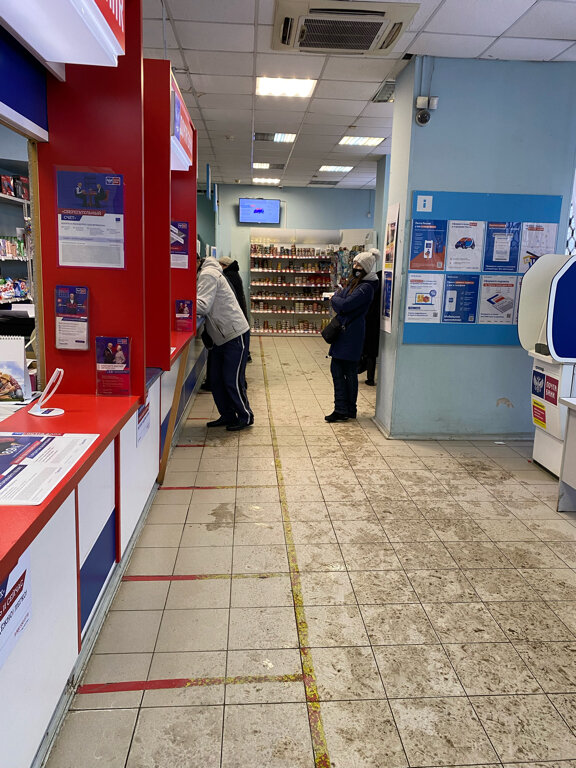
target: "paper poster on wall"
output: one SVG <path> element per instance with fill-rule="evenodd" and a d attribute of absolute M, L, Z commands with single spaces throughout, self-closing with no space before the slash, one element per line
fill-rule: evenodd
<path fill-rule="evenodd" d="M 189 223 L 186 221 L 172 221 L 170 227 L 170 242 L 171 268 L 182 269 L 187 269 L 189 264 Z"/>
<path fill-rule="evenodd" d="M 96 338 L 97 395 L 130 395 L 130 345 L 128 337 L 106 337 L 102 336 Z"/>
<path fill-rule="evenodd" d="M 444 269 L 446 250 L 447 220 L 413 220 L 410 256 L 410 269 L 417 270 L 436 270 L 440 271 Z"/>
<path fill-rule="evenodd" d="M 440 323 L 442 297 L 444 285 L 444 274 L 408 273 L 405 320 L 406 323 Z"/>
<path fill-rule="evenodd" d="M 448 221 L 448 239 L 446 261 L 446 270 L 462 272 L 480 272 L 482 267 L 486 221 Z"/>
<path fill-rule="evenodd" d="M 397 203 L 388 207 L 385 238 L 384 265 L 385 269 L 392 269 L 395 262 L 397 242 L 399 211 L 400 205 Z"/>
<path fill-rule="evenodd" d="M 0 584 L 0 670 L 21 636 L 30 619 L 32 599 L 30 567 L 30 551 L 28 548 L 19 559 L 17 564 Z"/>
<path fill-rule="evenodd" d="M 122 174 L 94 173 L 87 171 L 57 171 L 57 204 L 59 251 L 59 265 L 65 266 L 124 268 L 124 183 Z"/>
<path fill-rule="evenodd" d="M 479 323 L 486 324 L 509 325 L 513 323 L 516 303 L 517 280 L 516 276 L 506 277 L 495 277 L 483 275 L 481 282 L 479 316 Z"/>
<path fill-rule="evenodd" d="M 521 222 L 492 222 L 488 221 L 486 231 L 486 241 L 483 266 L 483 271 L 490 272 L 504 272 L 513 273 L 519 271 L 519 258 L 521 226 Z"/>
<path fill-rule="evenodd" d="M 175 301 L 175 330 L 179 332 L 190 332 L 194 329 L 193 320 L 193 301 L 188 299 L 179 299 Z"/>
<path fill-rule="evenodd" d="M 391 333 L 392 317 L 393 280 L 393 272 L 390 270 L 384 270 L 382 278 L 382 299 L 380 321 L 380 328 L 387 333 Z"/>
<path fill-rule="evenodd" d="M 520 253 L 518 272 L 525 273 L 542 255 L 556 253 L 556 244 L 558 225 L 554 223 L 543 223 L 523 222 L 522 227 Z"/>
<path fill-rule="evenodd" d="M 479 275 L 463 274 L 447 274 L 446 277 L 442 316 L 442 323 L 472 324 L 476 322 L 479 290 Z"/>
<path fill-rule="evenodd" d="M 89 349 L 88 324 L 88 288 L 83 286 L 57 285 L 55 291 L 56 336 L 55 345 L 57 349 L 76 350 L 85 350 Z"/>

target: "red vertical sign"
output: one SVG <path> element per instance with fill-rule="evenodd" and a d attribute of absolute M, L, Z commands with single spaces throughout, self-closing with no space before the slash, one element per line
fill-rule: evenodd
<path fill-rule="evenodd" d="M 122 49 L 123 53 L 125 50 L 125 0 L 95 0 L 96 5 L 104 17 Z"/>

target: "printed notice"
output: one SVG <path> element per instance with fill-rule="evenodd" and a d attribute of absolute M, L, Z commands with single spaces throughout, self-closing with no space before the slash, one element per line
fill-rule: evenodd
<path fill-rule="evenodd" d="M 524 222 L 522 226 L 520 253 L 518 272 L 525 273 L 543 254 L 551 254 L 556 252 L 556 244 L 558 225 L 551 223 L 532 223 Z"/>
<path fill-rule="evenodd" d="M 147 394 L 145 404 L 139 407 L 137 413 L 137 421 L 136 444 L 137 446 L 139 444 L 148 432 L 150 427 L 150 399 L 149 394 Z"/>
<path fill-rule="evenodd" d="M 448 240 L 446 262 L 446 271 L 471 272 L 480 272 L 482 267 L 486 223 L 482 221 L 450 221 L 448 225 Z"/>
<path fill-rule="evenodd" d="M 386 269 L 383 273 L 382 300 L 381 313 L 381 320 L 380 325 L 381 329 L 388 333 L 391 333 L 392 315 L 393 282 L 393 272 Z"/>
<path fill-rule="evenodd" d="M 488 222 L 486 230 L 486 241 L 483 267 L 483 271 L 490 272 L 503 272 L 514 273 L 519 271 L 518 267 L 520 244 L 521 222 Z"/>
<path fill-rule="evenodd" d="M 87 171 L 57 171 L 57 203 L 59 250 L 59 265 L 65 266 L 124 268 L 124 192 L 123 175 L 119 174 L 91 173 Z"/>
<path fill-rule="evenodd" d="M 446 253 L 447 220 L 432 220 L 428 221 L 414 220 L 412 224 L 412 233 L 410 257 L 410 269 L 417 270 L 433 270 L 440 271 L 444 269 Z"/>
<path fill-rule="evenodd" d="M 397 245 L 398 224 L 399 214 L 399 205 L 397 203 L 388 207 L 386 228 L 384 261 L 386 269 L 392 269 L 395 261 Z"/>
<path fill-rule="evenodd" d="M 19 559 L 16 566 L 0 584 L 0 670 L 22 634 L 30 619 L 32 598 L 31 593 L 30 554 L 29 548 Z"/>
<path fill-rule="evenodd" d="M 468 324 L 476 322 L 479 290 L 479 275 L 455 274 L 448 274 L 446 280 L 442 316 L 442 323 L 453 323 Z"/>
<path fill-rule="evenodd" d="M 189 223 L 186 221 L 172 221 L 170 227 L 170 240 L 171 268 L 183 269 L 187 269 L 189 264 Z"/>
<path fill-rule="evenodd" d="M 406 304 L 405 322 L 410 323 L 440 323 L 441 306 L 444 283 L 444 274 L 409 273 Z"/>
<path fill-rule="evenodd" d="M 88 288 L 82 286 L 56 285 L 55 292 L 56 336 L 56 348 L 71 350 L 85 350 L 89 349 L 88 330 Z"/>
<path fill-rule="evenodd" d="M 517 277 L 493 277 L 484 275 L 482 279 L 479 318 L 480 324 L 491 324 L 508 325 L 513 324 L 516 303 Z"/>

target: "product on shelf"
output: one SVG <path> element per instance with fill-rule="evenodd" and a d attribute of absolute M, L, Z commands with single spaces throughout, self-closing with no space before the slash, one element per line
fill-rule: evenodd
<path fill-rule="evenodd" d="M 10 196 L 15 196 L 13 182 L 12 177 L 8 175 L 1 175 L 0 178 L 1 190 L 2 194 Z"/>

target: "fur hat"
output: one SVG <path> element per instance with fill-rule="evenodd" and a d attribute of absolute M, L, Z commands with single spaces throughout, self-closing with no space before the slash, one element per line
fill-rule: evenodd
<path fill-rule="evenodd" d="M 223 268 L 227 267 L 227 266 L 231 265 L 233 260 L 229 257 L 227 257 L 223 256 L 218 259 L 219 262 Z"/>
<path fill-rule="evenodd" d="M 378 249 L 373 248 L 368 251 L 361 252 L 354 257 L 353 262 L 360 265 L 364 270 L 368 274 L 373 271 L 376 263 L 376 257 L 380 255 Z"/>

